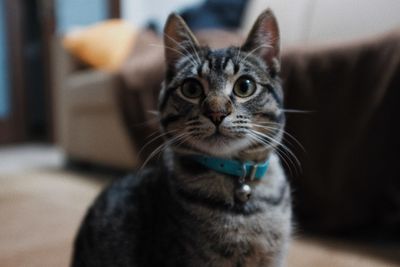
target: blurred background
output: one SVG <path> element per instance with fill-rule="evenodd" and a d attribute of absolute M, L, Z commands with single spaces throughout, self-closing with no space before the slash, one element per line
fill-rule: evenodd
<path fill-rule="evenodd" d="M 86 209 L 99 191 L 112 180 L 137 169 L 162 140 L 152 138 L 158 129 L 155 111 L 158 92 L 164 73 L 161 31 L 168 14 L 173 11 L 180 13 L 202 42 L 218 47 L 240 44 L 260 12 L 269 6 L 273 9 L 280 25 L 282 50 L 282 75 L 287 109 L 302 111 L 287 114 L 287 131 L 294 137 L 286 136 L 285 141 L 301 164 L 289 153 L 283 156 L 284 167 L 292 182 L 297 232 L 289 254 L 289 266 L 400 266 L 400 179 L 398 169 L 399 133 L 397 104 L 400 98 L 400 1 L 396 0 L 230 0 L 5 0 L 0 0 L 0 266 L 68 266 L 73 238 Z"/>

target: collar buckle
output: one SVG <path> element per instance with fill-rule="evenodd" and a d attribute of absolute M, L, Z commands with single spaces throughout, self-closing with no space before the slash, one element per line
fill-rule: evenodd
<path fill-rule="evenodd" d="M 248 177 L 250 181 L 253 181 L 255 178 L 256 173 L 258 168 L 258 164 L 255 164 L 250 167 L 251 169 Z"/>
<path fill-rule="evenodd" d="M 240 179 L 243 183 L 246 179 L 247 177 L 247 180 L 252 181 L 255 179 L 256 174 L 259 164 L 250 165 L 249 167 L 250 169 L 249 173 L 247 170 L 246 164 L 242 164 L 242 174 L 240 178 Z"/>

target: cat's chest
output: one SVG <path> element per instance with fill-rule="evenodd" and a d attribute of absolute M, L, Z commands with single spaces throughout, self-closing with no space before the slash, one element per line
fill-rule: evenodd
<path fill-rule="evenodd" d="M 266 225 L 261 221 L 262 215 L 252 215 L 254 216 L 238 215 L 234 214 L 232 215 L 222 215 L 214 221 L 214 230 L 221 233 L 221 239 L 225 241 L 240 242 L 238 241 L 254 239 L 258 237 L 258 236 L 266 231 Z"/>
<path fill-rule="evenodd" d="M 239 258 L 242 260 L 248 259 L 255 257 L 262 258 L 271 253 L 274 248 L 269 239 L 273 235 L 270 228 L 268 227 L 269 223 L 265 221 L 263 214 L 260 214 L 251 216 L 239 215 L 226 215 L 214 220 L 214 224 L 207 229 L 208 237 L 213 242 L 208 242 L 210 245 L 210 249 L 216 254 L 221 256 L 221 260 L 224 261 L 228 259 L 230 263 Z"/>

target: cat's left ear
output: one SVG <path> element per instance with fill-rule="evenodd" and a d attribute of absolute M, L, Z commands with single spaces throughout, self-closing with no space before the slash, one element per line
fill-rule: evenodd
<path fill-rule="evenodd" d="M 245 42 L 241 48 L 242 51 L 245 51 L 256 55 L 263 59 L 267 65 L 272 75 L 274 75 L 280 71 L 280 38 L 278 24 L 276 19 L 271 9 L 267 9 L 259 15 L 250 32 Z"/>
<path fill-rule="evenodd" d="M 179 61 L 183 57 L 190 57 L 198 51 L 199 44 L 194 35 L 184 21 L 178 14 L 171 13 L 168 18 L 164 30 L 164 36 L 165 56 L 168 67 L 173 67 L 177 61 Z"/>

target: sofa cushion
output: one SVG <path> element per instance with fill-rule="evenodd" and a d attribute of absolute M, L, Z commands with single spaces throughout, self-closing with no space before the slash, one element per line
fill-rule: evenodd
<path fill-rule="evenodd" d="M 66 49 L 76 57 L 93 67 L 104 70 L 110 71 L 114 71 L 118 70 L 129 54 L 130 49 L 136 38 L 136 31 L 128 23 L 121 20 L 114 19 L 106 21 L 84 28 L 67 33 L 63 40 L 63 44 Z"/>

